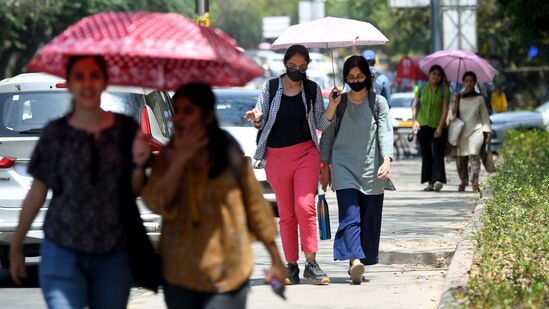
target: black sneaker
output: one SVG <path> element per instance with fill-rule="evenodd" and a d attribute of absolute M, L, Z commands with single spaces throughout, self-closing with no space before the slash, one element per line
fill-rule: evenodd
<path fill-rule="evenodd" d="M 300 279 L 299 274 L 300 270 L 297 263 L 295 264 L 288 263 L 286 267 L 287 269 L 287 277 L 285 280 L 285 284 L 288 285 L 298 284 L 300 283 Z"/>
<path fill-rule="evenodd" d="M 312 260 L 313 261 L 307 261 L 307 263 L 304 272 L 304 277 L 307 279 L 312 280 L 312 284 L 316 285 L 329 284 L 330 280 L 327 275 L 319 266 L 316 261 Z"/>

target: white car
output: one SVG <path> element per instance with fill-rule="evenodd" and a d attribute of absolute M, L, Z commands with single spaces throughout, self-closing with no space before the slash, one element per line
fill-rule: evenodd
<path fill-rule="evenodd" d="M 390 113 L 392 120 L 394 128 L 411 128 L 413 123 L 412 122 L 412 105 L 414 98 L 414 92 L 404 92 L 402 93 L 395 93 L 391 94 L 391 106 Z"/>
<path fill-rule="evenodd" d="M 256 138 L 258 130 L 252 127 L 250 123 L 243 117 L 246 111 L 250 110 L 255 107 L 260 91 L 251 89 L 232 89 L 218 88 L 214 90 L 216 98 L 216 115 L 222 128 L 227 131 L 238 141 L 246 156 L 253 158 L 256 148 Z M 262 185 L 264 197 L 271 205 L 276 215 L 277 213 L 277 206 L 274 192 L 267 181 L 264 169 L 262 168 L 254 168 L 254 172 L 257 179 Z M 257 167 L 257 163 L 253 159 L 255 167 Z"/>
<path fill-rule="evenodd" d="M 503 142 L 505 131 L 512 129 L 534 129 L 549 130 L 549 100 L 533 111 L 516 111 L 497 113 L 490 115 L 492 134 L 491 144 L 492 146 L 492 151 L 497 151 Z"/>
<path fill-rule="evenodd" d="M 22 203 L 30 187 L 32 178 L 27 172 L 28 163 L 43 127 L 50 121 L 65 115 L 71 109 L 71 97 L 62 78 L 40 73 L 21 74 L 0 81 L 0 264 L 5 267 L 9 265 L 8 254 L 9 243 L 18 223 L 18 218 Z M 172 133 L 172 124 L 171 119 L 173 112 L 170 97 L 164 92 L 126 87 L 108 87 L 101 99 L 103 109 L 120 113 L 133 117 L 141 126 L 142 131 L 148 138 L 153 150 L 158 150 L 160 146 L 167 143 Z M 24 252 L 26 256 L 38 256 L 39 246 L 43 237 L 42 227 L 44 216 L 51 198 L 51 192 L 48 192 L 45 204 L 41 209 L 24 241 Z M 152 213 L 138 200 L 141 214 L 150 237 L 156 243 L 160 230 L 160 217 Z"/>

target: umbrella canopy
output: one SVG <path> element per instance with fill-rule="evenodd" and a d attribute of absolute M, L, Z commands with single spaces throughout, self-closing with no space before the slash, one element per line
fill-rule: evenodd
<path fill-rule="evenodd" d="M 309 48 L 329 48 L 368 45 L 385 45 L 389 40 L 375 27 L 369 23 L 350 19 L 329 17 L 324 18 L 291 26 L 282 33 L 272 45 L 272 49 L 283 49 L 295 44 L 300 44 Z"/>
<path fill-rule="evenodd" d="M 213 86 L 242 86 L 252 79 L 263 75 L 263 69 L 259 66 L 241 50 L 237 48 L 235 41 L 220 30 L 201 26 L 186 17 L 176 13 L 122 12 L 108 12 L 93 15 L 85 18 L 67 29 L 42 48 L 27 66 L 29 71 L 50 73 L 65 78 L 65 67 L 68 57 L 72 55 L 101 55 L 107 61 L 109 73 L 109 83 L 114 85 L 135 86 L 164 90 L 173 90 L 188 82 L 203 82 Z"/>
<path fill-rule="evenodd" d="M 291 26 L 284 31 L 275 41 L 272 45 L 272 50 L 288 48 L 295 44 L 300 44 L 308 48 L 334 48 L 367 45 L 385 45 L 389 40 L 375 27 L 369 23 L 350 19 L 331 17 L 326 17 L 321 19 L 311 21 Z M 334 86 L 335 88 L 335 73 L 332 50 L 330 50 L 331 54 L 332 68 Z"/>
<path fill-rule="evenodd" d="M 443 69 L 448 80 L 453 82 L 460 83 L 465 72 L 470 71 L 474 72 L 477 76 L 477 82 L 482 83 L 491 81 L 497 71 L 485 60 L 474 53 L 469 51 L 453 50 L 443 50 L 431 54 L 425 57 L 421 66 L 421 70 L 428 75 L 430 68 L 434 65 L 440 65 Z"/>

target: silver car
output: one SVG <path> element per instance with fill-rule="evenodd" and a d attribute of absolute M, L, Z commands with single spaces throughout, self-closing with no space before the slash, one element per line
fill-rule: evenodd
<path fill-rule="evenodd" d="M 491 146 L 493 151 L 497 151 L 503 142 L 504 136 L 506 131 L 512 129 L 534 129 L 549 130 L 549 100 L 537 108 L 533 111 L 518 111 L 497 113 L 490 116 L 492 132 Z"/>
<path fill-rule="evenodd" d="M 259 94 L 259 90 L 245 89 L 229 89 L 219 88 L 214 90 L 216 98 L 216 115 L 220 123 L 220 126 L 227 131 L 238 141 L 246 156 L 253 157 L 256 150 L 256 139 L 257 129 L 253 128 L 249 122 L 243 117 L 245 113 L 255 107 Z M 277 212 L 277 206 L 275 196 L 273 191 L 266 179 L 265 170 L 254 161 L 254 172 L 257 179 L 262 185 L 264 198 L 270 203 L 276 216 Z"/>
<path fill-rule="evenodd" d="M 34 148 L 43 127 L 50 121 L 66 114 L 71 107 L 71 96 L 66 87 L 65 81 L 59 77 L 38 73 L 31 73 L 19 75 L 0 81 L 0 264 L 6 268 L 9 263 L 8 247 L 17 224 L 22 202 L 30 187 L 32 178 L 27 172 L 27 167 Z M 139 88 L 121 87 L 110 87 L 102 94 L 101 107 L 105 110 L 121 113 L 132 117 L 139 123 L 153 150 L 157 150 L 168 141 L 172 133 L 172 124 L 171 119 L 173 112 L 170 98 L 167 93 Z M 41 209 L 24 242 L 24 251 L 26 256 L 37 256 L 39 252 L 39 245 L 43 237 L 42 225 L 45 212 L 51 199 L 51 192 L 48 192 L 45 205 Z M 154 241 L 158 240 L 160 228 L 160 217 L 150 212 L 138 199 L 140 210 L 150 237 Z"/>

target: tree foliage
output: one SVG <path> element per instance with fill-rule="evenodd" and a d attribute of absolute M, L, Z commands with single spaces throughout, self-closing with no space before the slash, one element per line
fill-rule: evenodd
<path fill-rule="evenodd" d="M 138 10 L 168 12 L 177 12 L 190 17 L 195 16 L 195 0 L 2 0 L 0 4 L 0 71 L 0 77 L 13 75 L 22 71 L 24 66 L 40 47 L 71 24 L 88 15 L 102 11 L 133 11 Z M 549 14 L 549 1 L 541 0 L 480 0 L 477 15 L 478 46 L 480 54 L 489 59 L 495 59 L 500 68 L 525 65 L 546 65 L 549 55 Z M 393 61 L 397 61 L 404 55 L 423 55 L 430 52 L 430 8 L 400 9 L 389 8 L 386 0 L 327 0 L 325 3 L 327 16 L 346 17 L 370 22 L 381 30 L 390 40 L 386 46 L 375 47 L 377 51 L 390 55 Z M 262 16 L 290 16 L 292 24 L 298 23 L 298 0 L 234 0 L 228 1 L 210 0 L 210 16 L 212 26 L 220 28 L 233 37 L 245 49 L 255 48 L 262 40 Z M 533 44 L 539 48 L 539 56 L 532 59 L 527 58 L 529 46 Z"/>
<path fill-rule="evenodd" d="M 14 75 L 22 71 L 25 65 L 41 46 L 75 22 L 86 16 L 103 11 L 135 11 L 140 10 L 166 12 L 175 11 L 188 16 L 194 16 L 194 0 L 175 0 L 167 1 L 145 0 L 80 0 L 76 1 L 70 0 L 5 0 L 0 3 L 0 52 L 0 78 Z"/>

